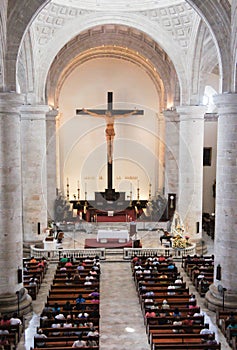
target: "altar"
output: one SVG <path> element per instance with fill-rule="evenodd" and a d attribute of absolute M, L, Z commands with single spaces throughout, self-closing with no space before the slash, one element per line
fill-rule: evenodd
<path fill-rule="evenodd" d="M 128 242 L 130 238 L 129 239 L 129 234 L 128 230 L 118 230 L 112 229 L 114 230 L 108 229 L 109 230 L 99 229 L 97 233 L 97 242 L 103 243 L 107 243 L 108 240 L 111 239 L 115 240 L 114 239 L 118 240 L 119 243 Z"/>

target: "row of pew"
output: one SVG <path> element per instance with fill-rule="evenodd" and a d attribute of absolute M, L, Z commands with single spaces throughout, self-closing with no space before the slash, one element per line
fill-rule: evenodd
<path fill-rule="evenodd" d="M 179 272 L 170 258 L 164 257 L 160 260 L 159 256 L 143 257 L 134 256 L 131 261 L 131 267 L 135 285 L 140 303 L 149 342 L 152 350 L 168 350 L 187 349 L 192 350 L 197 349 L 201 350 L 206 349 L 212 350 L 221 349 L 221 344 L 217 344 L 214 333 L 204 334 L 200 334 L 200 330 L 204 328 L 204 317 L 200 312 L 200 307 L 196 305 L 196 300 L 194 295 L 190 294 L 189 289 L 186 284 L 180 276 Z"/>
<path fill-rule="evenodd" d="M 12 350 L 17 348 L 17 344 L 19 343 L 21 336 L 24 330 L 24 323 L 22 319 L 23 318 L 20 318 L 22 322 L 21 324 L 11 325 L 6 326 L 0 324 L 0 349 L 8 350 Z M 5 333 L 6 330 L 9 333 Z"/>
<path fill-rule="evenodd" d="M 45 306 L 41 314 L 40 321 L 40 325 L 37 329 L 37 333 L 34 338 L 34 346 L 30 350 L 43 349 L 57 350 L 67 349 L 71 349 L 75 341 L 79 339 L 86 343 L 85 349 L 92 350 L 99 350 L 99 325 L 100 321 L 99 306 L 100 276 L 100 269 L 98 257 L 95 258 L 77 259 L 73 261 L 67 267 L 67 262 L 63 261 L 59 261 L 55 273 L 52 285 L 51 285 Z M 47 338 L 39 338 L 39 333 L 43 333 Z M 83 269 L 78 270 L 78 266 L 83 266 Z M 91 284 L 85 284 L 86 281 L 91 281 Z M 80 278 L 74 279 L 76 274 Z M 94 273 L 91 275 L 91 270 Z"/>
<path fill-rule="evenodd" d="M 42 282 L 45 275 L 47 271 L 48 265 L 47 260 L 43 258 L 38 258 L 31 257 L 23 259 L 23 273 L 21 276 L 23 279 L 23 286 L 27 289 L 33 300 L 35 300 L 40 288 Z M 3 315 L 0 320 L 0 348 L 6 350 L 10 350 L 16 349 L 19 342 L 22 334 L 25 328 L 24 321 L 24 316 L 9 314 L 10 315 Z M 20 324 L 10 324 L 11 316 L 20 320 Z"/>
<path fill-rule="evenodd" d="M 214 277 L 214 257 L 213 255 L 209 256 L 199 256 L 196 255 L 192 256 L 187 256 L 182 258 L 182 263 L 183 267 L 187 274 L 190 278 L 193 284 L 200 295 L 202 297 L 204 297 L 206 293 L 209 289 L 209 286 L 213 283 Z"/>
<path fill-rule="evenodd" d="M 237 310 L 228 311 L 226 310 L 217 310 L 216 313 L 216 323 L 226 338 L 229 345 L 231 346 L 233 350 L 237 350 Z"/>
<path fill-rule="evenodd" d="M 48 268 L 48 263 L 46 259 L 44 257 L 40 258 L 31 257 L 29 258 L 24 258 L 23 261 L 23 286 L 28 290 L 28 294 L 32 297 L 32 300 L 36 300 L 37 295 L 40 289 L 40 287 L 42 283 Z"/>

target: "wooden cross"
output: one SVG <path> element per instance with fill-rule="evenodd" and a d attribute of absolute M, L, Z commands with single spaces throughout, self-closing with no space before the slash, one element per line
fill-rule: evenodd
<path fill-rule="evenodd" d="M 107 143 L 107 156 L 108 160 L 107 167 L 107 179 L 108 189 L 112 191 L 112 170 L 113 148 L 113 142 L 115 134 L 114 129 L 114 121 L 115 119 L 127 117 L 131 115 L 143 115 L 145 111 L 141 110 L 127 110 L 113 109 L 113 92 L 108 92 L 107 110 L 99 109 L 92 110 L 82 109 L 77 109 L 76 112 L 77 115 L 90 115 L 94 117 L 104 118 L 106 122 L 106 129 L 105 131 Z"/>

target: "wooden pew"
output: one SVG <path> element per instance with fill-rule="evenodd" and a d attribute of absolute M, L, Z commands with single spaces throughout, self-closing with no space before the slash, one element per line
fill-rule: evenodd
<path fill-rule="evenodd" d="M 85 269 L 79 272 L 82 277 L 79 283 L 73 283 L 72 279 L 68 282 L 67 275 L 71 271 L 72 277 L 75 272 L 78 264 L 75 264 L 75 268 L 67 268 L 65 273 L 60 271 L 60 266 L 64 265 L 59 262 L 49 294 L 45 306 L 49 306 L 53 307 L 57 302 L 61 309 L 60 313 L 63 313 L 65 317 L 69 314 L 73 317 L 70 322 L 75 326 L 69 328 L 65 327 L 53 328 L 51 327 L 52 323 L 59 323 L 61 324 L 66 323 L 66 320 L 55 320 L 54 317 L 50 318 L 53 313 L 49 310 L 42 312 L 40 320 L 40 327 L 48 337 L 44 340 L 45 344 L 44 349 L 48 348 L 52 350 L 56 349 L 71 349 L 73 342 L 78 339 L 78 335 L 82 332 L 85 341 L 87 339 L 86 334 L 88 334 L 90 322 L 92 322 L 94 327 L 99 329 L 99 323 L 100 319 L 99 312 L 99 303 L 92 303 L 92 298 L 88 295 L 96 289 L 99 291 L 99 280 L 100 278 L 99 273 L 93 277 L 97 279 L 92 281 L 92 285 L 84 285 L 85 279 L 89 272 L 92 266 L 86 266 Z M 89 314 L 88 318 L 78 318 L 77 316 L 82 311 L 73 309 L 72 311 L 66 311 L 62 309 L 68 299 L 74 307 L 76 304 L 76 299 L 80 293 L 87 301 L 81 305 L 83 305 L 83 311 Z M 99 345 L 95 347 L 85 347 L 85 349 L 92 350 L 99 350 Z M 56 333 L 61 332 L 56 336 L 51 333 Z M 46 314 L 49 318 L 43 318 Z M 33 349 L 36 349 L 36 342 Z M 99 341 L 99 337 L 95 338 Z"/>
<path fill-rule="evenodd" d="M 48 337 L 47 339 L 51 337 L 54 339 L 56 338 L 51 333 L 60 332 L 60 335 L 56 337 L 63 337 L 67 336 L 68 337 L 67 333 L 72 333 L 72 335 L 78 337 L 78 333 L 82 333 L 85 335 L 90 331 L 90 327 L 88 326 L 84 326 L 76 325 L 76 328 L 75 326 L 71 327 L 63 327 L 63 326 L 59 328 L 45 327 L 40 328 L 43 332 Z M 98 327 L 96 326 L 93 327 L 98 331 Z M 37 327 L 37 331 L 39 328 L 40 327 Z M 71 334 L 70 337 L 71 339 Z M 55 324 L 55 321 L 54 322 Z M 65 321 L 64 322 L 65 324 Z"/>
<path fill-rule="evenodd" d="M 94 327 L 98 327 L 99 329 L 99 324 L 100 320 L 99 316 L 95 318 L 95 317 L 88 316 L 88 318 L 74 318 L 72 321 L 73 323 L 79 325 L 77 326 L 84 325 L 89 323 L 93 323 Z M 55 321 L 55 319 L 42 319 L 41 317 L 40 322 L 40 328 L 49 328 L 53 325 L 52 324 L 56 322 L 62 324 L 66 322 L 66 320 L 59 320 Z M 86 312 L 89 313 L 89 311 Z M 77 313 L 78 315 L 78 310 Z"/>
<path fill-rule="evenodd" d="M 195 334 L 185 334 L 175 333 L 171 334 L 169 333 L 165 334 L 161 334 L 157 333 L 153 330 L 150 334 L 150 338 L 151 348 L 152 350 L 155 349 L 155 344 L 157 347 L 157 349 L 160 349 L 160 346 L 165 345 L 175 345 L 182 344 L 185 350 L 185 343 L 191 344 L 195 343 L 199 345 L 203 344 L 203 339 L 207 339 L 209 335 Z"/>
<path fill-rule="evenodd" d="M 40 348 L 35 348 L 31 347 L 30 350 L 63 350 L 61 349 L 66 350 L 71 350 L 72 348 L 72 346 L 65 346 L 64 343 L 60 344 L 60 342 L 57 346 L 53 346 Z M 89 346 L 85 346 L 87 347 L 83 347 L 83 349 L 90 350 L 99 350 L 99 346 L 95 346 L 91 347 Z M 8 349 L 10 350 L 10 348 Z M 8 350 L 7 348 L 6 350 Z"/>
<path fill-rule="evenodd" d="M 158 317 L 146 318 L 146 326 L 147 334 L 149 334 L 150 330 L 151 329 L 155 329 L 158 327 L 166 326 L 166 325 L 170 326 L 176 319 L 177 321 L 177 317 L 173 316 L 165 316 L 167 317 L 156 316 Z M 203 315 L 195 317 L 191 316 L 188 318 L 191 319 L 193 321 L 193 325 L 196 326 L 196 325 L 204 327 L 204 315 Z M 180 320 L 182 321 L 187 319 L 187 315 L 183 315 L 185 316 L 180 316 L 179 319 Z"/>
<path fill-rule="evenodd" d="M 71 346 L 72 348 L 72 343 L 73 345 L 74 341 L 78 340 L 78 335 L 66 335 L 64 336 L 50 336 L 46 338 L 44 338 L 45 346 L 46 347 L 51 347 L 52 350 L 56 349 L 54 348 L 56 347 L 60 347 L 65 348 L 63 347 Z M 87 340 L 87 336 L 85 334 L 83 337 L 82 335 L 82 340 L 86 341 Z M 34 337 L 34 348 L 36 348 L 35 344 L 36 344 L 37 339 Z M 56 330 L 55 328 L 54 331 Z"/>
<path fill-rule="evenodd" d="M 19 341 L 18 337 L 16 332 L 11 332 L 8 334 L 2 334 L 1 333 L 0 338 L 3 337 L 9 342 L 10 349 L 15 348 L 16 348 L 17 345 Z M 4 350 L 5 350 L 5 344 L 4 346 Z M 0 347 L 1 349 L 1 344 Z"/>
<path fill-rule="evenodd" d="M 183 344 L 173 344 L 175 345 L 169 344 L 162 344 L 160 345 L 154 344 L 153 350 L 220 350 L 221 348 L 221 344 L 194 344 L 187 343 Z"/>
<path fill-rule="evenodd" d="M 222 330 L 226 328 L 225 325 L 223 327 L 223 323 L 230 315 L 230 313 L 234 313 L 233 314 L 237 320 L 237 310 L 235 309 L 231 311 L 221 310 L 216 310 L 216 323 L 221 330 Z"/>

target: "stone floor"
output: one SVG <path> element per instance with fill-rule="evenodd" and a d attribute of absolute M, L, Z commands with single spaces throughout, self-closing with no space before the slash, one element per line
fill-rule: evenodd
<path fill-rule="evenodd" d="M 119 259 L 113 260 L 108 256 L 108 260 L 101 263 L 101 297 L 100 312 L 101 316 L 100 333 L 100 350 L 128 350 L 132 349 L 143 350 L 149 350 L 150 346 L 148 344 L 139 303 L 131 273 L 130 264 Z M 29 350 L 33 345 L 33 339 L 36 329 L 39 324 L 39 316 L 46 300 L 50 284 L 52 281 L 56 264 L 50 264 L 49 269 L 42 285 L 36 301 L 33 301 L 33 310 L 31 314 L 26 315 L 26 330 L 18 346 L 17 350 Z M 182 269 L 180 262 L 178 264 L 184 279 L 192 292 L 196 294 L 197 300 L 205 317 L 205 321 L 209 323 L 211 328 L 216 334 L 216 338 L 222 345 L 222 350 L 226 350 L 231 349 L 220 331 L 215 325 L 215 313 L 210 311 L 205 307 L 204 298 L 200 297 Z M 75 232 L 66 232 L 62 245 L 65 248 L 75 248 L 84 247 L 84 242 L 85 238 L 91 238 L 95 237 L 96 233 Z M 146 230 L 138 231 L 138 239 L 140 239 L 143 247 L 150 248 L 159 246 L 159 233 L 156 231 Z M 204 233 L 203 238 L 206 244 L 209 254 L 213 254 L 213 241 Z"/>

